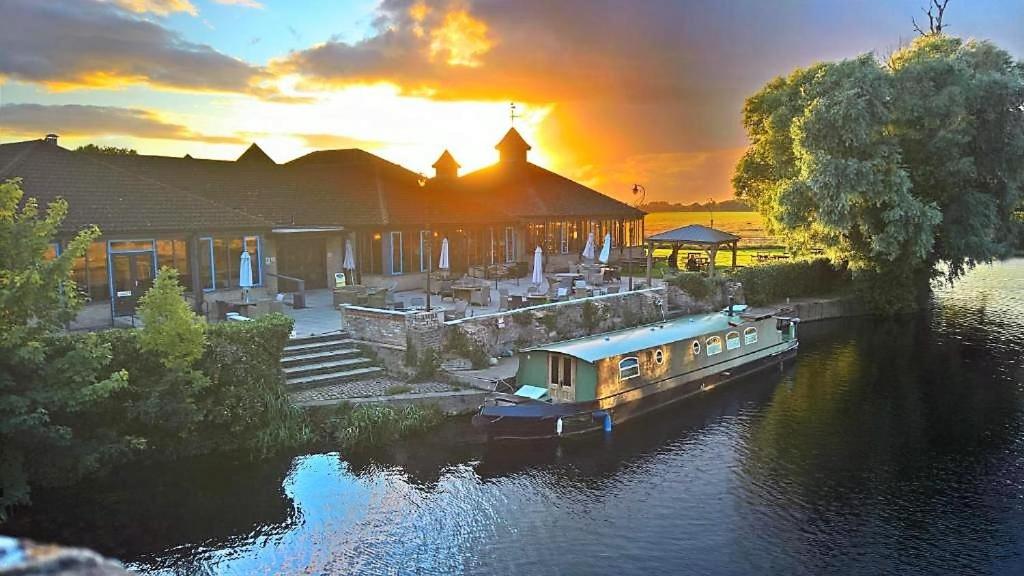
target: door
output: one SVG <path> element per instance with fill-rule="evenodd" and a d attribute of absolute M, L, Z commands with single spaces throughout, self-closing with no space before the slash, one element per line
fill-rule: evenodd
<path fill-rule="evenodd" d="M 306 290 L 326 288 L 326 243 L 323 237 L 303 238 L 290 238 L 278 236 L 277 249 L 278 273 L 286 276 L 304 279 Z M 294 282 L 278 282 L 282 292 L 297 290 Z"/>
<path fill-rule="evenodd" d="M 575 358 L 558 354 L 551 353 L 548 355 L 549 361 L 549 379 L 548 386 L 549 396 L 556 402 L 575 402 Z"/>
<path fill-rule="evenodd" d="M 133 315 L 139 299 L 152 285 L 154 274 L 153 265 L 153 256 L 151 252 L 134 252 L 130 253 L 116 253 L 111 256 L 112 264 L 112 276 L 114 288 L 114 306 L 115 316 L 126 316 Z"/>

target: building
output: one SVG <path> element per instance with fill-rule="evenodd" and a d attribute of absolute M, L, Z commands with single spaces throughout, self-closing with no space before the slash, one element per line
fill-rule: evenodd
<path fill-rule="evenodd" d="M 69 202 L 69 214 L 61 233 L 62 242 L 86 225 L 98 225 L 104 236 L 75 267 L 76 278 L 96 307 L 103 303 L 109 310 L 108 323 L 130 308 L 161 266 L 177 267 L 197 307 L 201 309 L 204 294 L 227 298 L 238 289 L 238 263 L 242 250 L 251 253 L 257 290 L 270 294 L 293 291 L 300 279 L 308 290 L 333 286 L 335 272 L 342 272 L 346 243 L 350 243 L 356 258 L 356 281 L 405 289 L 422 288 L 427 272 L 435 267 L 441 240 L 448 238 L 452 273 L 462 273 L 491 265 L 530 262 L 535 245 L 545 249 L 548 270 L 559 269 L 578 259 L 590 231 L 599 244 L 606 233 L 613 235 L 613 259 L 643 244 L 643 212 L 527 161 L 530 145 L 512 128 L 497 145 L 498 163 L 461 177 L 456 159 L 446 150 L 434 164 L 435 175 L 430 179 L 360 149 L 317 151 L 280 165 L 253 143 L 236 161 L 137 155 L 92 155 L 61 149 L 54 134 L 40 140 L 0 145 L 0 179 L 20 177 L 26 194 L 45 203 L 62 196 Z"/>

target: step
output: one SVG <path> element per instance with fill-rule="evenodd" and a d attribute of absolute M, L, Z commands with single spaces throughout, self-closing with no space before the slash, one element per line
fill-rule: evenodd
<path fill-rule="evenodd" d="M 335 372 L 339 370 L 351 369 L 373 363 L 370 359 L 363 357 L 354 357 L 334 360 L 311 364 L 306 364 L 284 368 L 284 372 L 287 378 L 299 377 L 322 373 Z"/>
<path fill-rule="evenodd" d="M 288 345 L 295 345 L 329 341 L 333 341 L 341 339 L 347 339 L 351 337 L 347 332 L 341 331 L 322 334 L 300 337 L 289 338 Z"/>
<path fill-rule="evenodd" d="M 294 355 L 334 350 L 353 347 L 352 340 L 345 338 L 338 338 L 336 339 L 294 344 L 290 343 L 284 347 L 284 356 L 289 357 Z"/>
<path fill-rule="evenodd" d="M 313 375 L 289 379 L 287 381 L 288 388 L 293 389 L 301 389 L 308 388 L 363 379 L 384 374 L 383 368 L 376 366 L 370 366 L 354 369 Z"/>
<path fill-rule="evenodd" d="M 362 350 L 352 347 L 321 351 L 288 355 L 283 356 L 281 362 L 282 366 L 287 367 L 313 363 L 334 359 L 339 359 L 360 354 Z"/>

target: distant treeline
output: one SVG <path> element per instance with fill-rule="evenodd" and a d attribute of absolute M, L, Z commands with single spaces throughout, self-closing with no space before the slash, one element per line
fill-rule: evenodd
<path fill-rule="evenodd" d="M 696 202 L 690 204 L 676 203 L 661 201 L 649 202 L 639 207 L 648 212 L 688 212 L 713 210 L 723 212 L 733 211 L 744 212 L 752 211 L 754 209 L 742 200 L 734 199 L 731 199 L 723 201 L 703 204 Z"/>

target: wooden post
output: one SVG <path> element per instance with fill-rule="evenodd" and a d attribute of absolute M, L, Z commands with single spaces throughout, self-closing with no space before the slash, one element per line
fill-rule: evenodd
<path fill-rule="evenodd" d="M 732 267 L 734 270 L 737 266 L 737 246 L 738 242 L 735 240 L 732 244 Z"/>
<path fill-rule="evenodd" d="M 714 245 L 708 249 L 709 259 L 709 268 L 708 273 L 709 277 L 713 277 L 715 272 L 715 263 L 718 249 L 718 245 Z"/>
<path fill-rule="evenodd" d="M 198 234 L 193 234 L 190 238 L 190 249 L 191 253 L 189 261 L 194 305 L 193 307 L 196 314 L 203 315 L 203 298 L 204 296 L 202 282 L 200 275 L 200 256 L 199 249 L 200 243 Z"/>
<path fill-rule="evenodd" d="M 647 265 L 646 269 L 647 285 L 648 288 L 652 287 L 652 278 L 653 258 L 653 254 L 654 244 L 651 242 L 647 242 Z"/>

